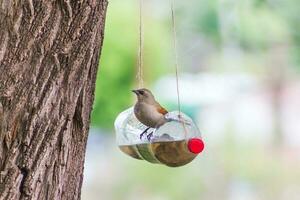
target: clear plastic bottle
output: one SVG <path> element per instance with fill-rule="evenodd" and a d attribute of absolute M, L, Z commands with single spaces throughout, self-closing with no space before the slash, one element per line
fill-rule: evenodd
<path fill-rule="evenodd" d="M 182 113 L 180 116 L 178 111 L 171 112 L 166 115 L 169 122 L 166 123 L 162 126 L 156 129 L 150 128 L 142 138 L 139 137 L 147 127 L 138 121 L 133 112 L 133 106 L 119 114 L 115 122 L 116 135 L 119 148 L 126 154 L 134 158 L 149 161 L 147 162 L 163 164 L 172 167 L 176 167 L 184 165 L 192 161 L 204 148 L 204 144 L 201 138 L 201 133 L 190 117 Z M 151 139 L 146 137 L 151 133 L 152 133 Z"/>

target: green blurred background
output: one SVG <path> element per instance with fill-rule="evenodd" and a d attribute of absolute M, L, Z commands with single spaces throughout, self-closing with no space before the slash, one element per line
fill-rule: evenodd
<path fill-rule="evenodd" d="M 173 169 L 132 159 L 119 151 L 115 141 L 114 121 L 118 114 L 134 104 L 135 99 L 130 90 L 137 87 L 138 35 L 139 0 L 111 0 L 109 4 L 106 20 L 105 38 L 101 58 L 96 88 L 96 96 L 92 116 L 92 126 L 88 144 L 82 198 L 86 200 L 133 200 L 137 199 L 170 200 L 197 199 L 218 200 L 222 199 L 235 200 L 300 200 L 300 79 L 300 0 L 202 0 L 176 1 L 175 11 L 177 22 L 178 46 L 180 69 L 180 87 L 183 111 L 192 117 L 201 129 L 207 148 L 195 161 L 184 167 Z M 145 86 L 153 90 L 158 100 L 170 110 L 175 110 L 177 106 L 170 6 L 170 1 L 144 1 L 144 74 Z"/>

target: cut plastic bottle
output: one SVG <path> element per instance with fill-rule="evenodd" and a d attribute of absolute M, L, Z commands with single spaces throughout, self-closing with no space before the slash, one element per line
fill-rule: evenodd
<path fill-rule="evenodd" d="M 202 152 L 204 148 L 204 144 L 201 138 L 201 134 L 198 128 L 195 124 L 192 119 L 183 113 L 180 116 L 178 111 L 169 112 L 165 117 L 169 121 L 157 129 L 151 128 L 141 138 L 140 136 L 148 127 L 142 124 L 135 116 L 133 110 L 133 106 L 119 114 L 115 121 L 115 127 L 118 146 L 124 153 L 136 159 L 145 160 L 149 162 L 163 164 L 172 167 L 182 166 L 192 161 L 198 154 Z M 152 134 L 151 138 L 146 135 Z"/>

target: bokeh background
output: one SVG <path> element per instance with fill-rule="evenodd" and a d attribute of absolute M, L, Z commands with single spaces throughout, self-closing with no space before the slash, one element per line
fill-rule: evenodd
<path fill-rule="evenodd" d="M 175 11 L 177 22 L 178 46 L 180 69 L 180 87 L 183 111 L 192 117 L 201 129 L 206 145 L 206 150 L 190 164 L 179 168 L 170 168 L 132 159 L 121 152 L 116 144 L 113 123 L 118 113 L 133 105 L 136 97 L 129 91 L 137 86 L 138 32 L 138 0 L 112 0 L 109 4 L 106 22 L 105 38 L 97 81 L 96 95 L 92 117 L 92 126 L 87 148 L 82 196 L 83 200 L 201 200 L 300 200 L 300 33 L 300 0 L 200 0 L 176 1 Z M 158 100 L 169 110 L 176 110 L 176 92 L 170 8 L 170 1 L 144 0 L 144 77 L 146 86 L 153 90 Z"/>

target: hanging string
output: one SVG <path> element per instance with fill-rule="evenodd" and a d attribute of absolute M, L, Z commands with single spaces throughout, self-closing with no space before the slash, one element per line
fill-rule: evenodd
<path fill-rule="evenodd" d="M 138 52 L 139 56 L 138 63 L 138 74 L 137 76 L 138 80 L 138 84 L 139 88 L 143 88 L 144 83 L 143 78 L 143 20 L 142 16 L 143 6 L 143 0 L 140 0 L 139 3 L 139 48 Z"/>
<path fill-rule="evenodd" d="M 179 64 L 178 57 L 177 40 L 176 23 L 174 11 L 174 0 L 171 0 L 171 9 L 172 21 L 173 39 L 174 50 L 175 58 L 175 65 L 176 81 L 177 99 L 178 109 L 179 113 L 178 117 L 182 124 L 184 131 L 185 138 L 187 139 L 187 130 L 184 119 L 182 119 L 181 112 L 181 103 L 180 98 L 179 81 Z"/>
<path fill-rule="evenodd" d="M 179 72 L 178 74 L 179 69 L 178 58 L 177 41 L 176 24 L 174 10 L 174 0 L 171 0 L 171 9 L 172 21 L 173 39 L 174 50 L 175 58 L 175 65 L 176 81 L 177 99 L 178 108 L 179 112 L 179 117 L 181 117 L 181 104 L 180 100 L 179 83 Z"/>

